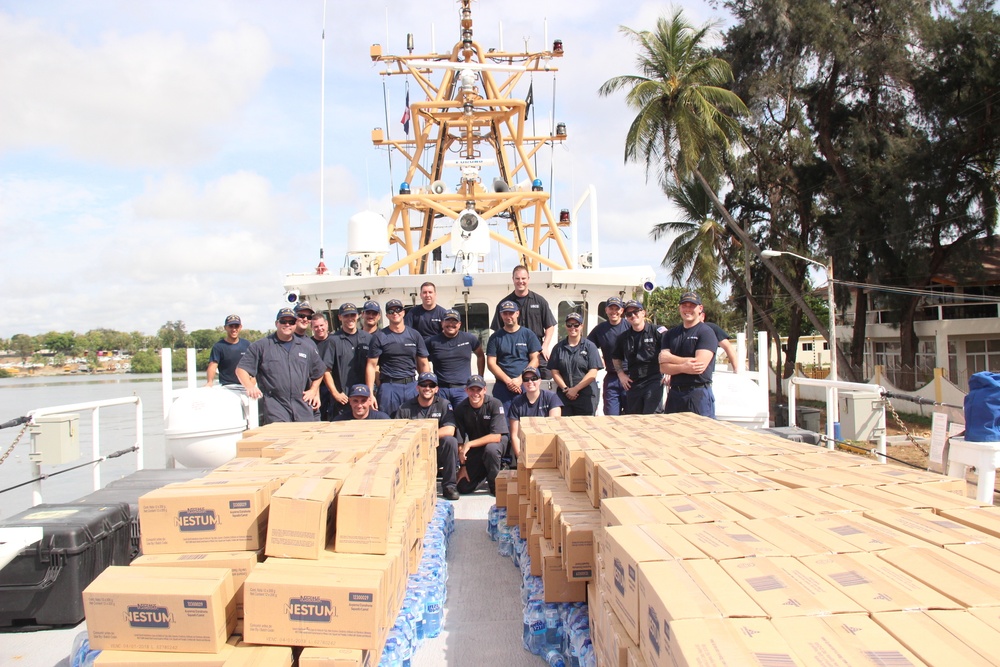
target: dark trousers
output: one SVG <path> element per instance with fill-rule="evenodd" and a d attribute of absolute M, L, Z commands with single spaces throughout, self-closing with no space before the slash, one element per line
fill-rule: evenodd
<path fill-rule="evenodd" d="M 606 416 L 617 416 L 625 413 L 626 397 L 626 393 L 622 386 L 617 374 L 612 371 L 608 373 L 603 384 L 603 411 Z"/>
<path fill-rule="evenodd" d="M 387 383 L 380 384 L 377 391 L 378 410 L 393 417 L 398 408 L 405 402 L 417 397 L 416 380 L 405 384 Z"/>
<path fill-rule="evenodd" d="M 557 390 L 557 394 L 564 405 L 561 412 L 562 416 L 594 416 L 596 412 L 598 401 L 598 393 L 592 390 L 593 384 L 588 387 L 592 391 L 580 393 L 575 400 L 570 400 L 562 389 Z"/>
<path fill-rule="evenodd" d="M 656 373 L 640 382 L 634 382 L 626 395 L 626 414 L 654 414 L 663 400 L 663 387 L 661 383 L 661 375 Z"/>
<path fill-rule="evenodd" d="M 455 488 L 458 462 L 458 443 L 456 437 L 452 436 L 447 436 L 439 439 L 437 450 L 437 464 L 442 473 L 442 489 L 446 490 Z"/>
<path fill-rule="evenodd" d="M 492 395 L 503 404 L 505 414 L 509 413 L 510 403 L 521 394 L 516 394 L 510 391 L 504 383 L 498 381 L 493 385 Z"/>
<path fill-rule="evenodd" d="M 715 404 L 714 393 L 710 385 L 695 387 L 671 387 L 667 396 L 665 414 L 688 412 L 715 419 Z"/>
<path fill-rule="evenodd" d="M 451 403 L 453 410 L 464 400 L 468 397 L 464 387 L 440 387 L 438 394 L 439 396 L 443 396 Z"/>
<path fill-rule="evenodd" d="M 473 493 L 484 479 L 487 481 L 491 494 L 495 494 L 495 480 L 500 468 L 501 457 L 508 446 L 508 436 L 504 435 L 500 443 L 489 443 L 483 447 L 472 448 L 467 455 L 466 468 L 469 478 L 458 483 L 457 490 L 463 494 Z"/>

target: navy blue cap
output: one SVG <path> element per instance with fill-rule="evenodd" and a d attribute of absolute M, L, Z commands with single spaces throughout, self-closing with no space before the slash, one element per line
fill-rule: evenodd
<path fill-rule="evenodd" d="M 482 375 L 473 375 L 465 382 L 465 387 L 475 387 L 486 388 L 486 382 Z"/>
<path fill-rule="evenodd" d="M 607 299 L 605 303 L 606 307 L 611 306 L 616 306 L 622 309 L 623 305 L 623 302 L 621 298 L 616 296 L 612 296 Z"/>
<path fill-rule="evenodd" d="M 370 397 L 371 393 L 367 385 L 363 384 L 354 384 L 350 389 L 349 393 L 349 397 Z"/>
<path fill-rule="evenodd" d="M 276 321 L 281 319 L 284 317 L 296 319 L 296 315 L 294 311 L 290 308 L 282 308 L 278 311 L 275 319 Z"/>
<path fill-rule="evenodd" d="M 347 303 L 341 304 L 338 310 L 338 315 L 358 314 L 357 307 L 352 303 Z"/>
<path fill-rule="evenodd" d="M 294 308 L 294 312 L 297 314 L 303 311 L 307 310 L 314 314 L 315 310 L 312 308 L 308 301 L 305 300 L 298 303 Z"/>
<path fill-rule="evenodd" d="M 693 292 L 687 292 L 682 294 L 679 301 L 680 304 L 687 303 L 691 303 L 697 305 L 702 305 L 702 302 L 697 294 Z"/>
<path fill-rule="evenodd" d="M 378 302 L 369 300 L 364 303 L 362 310 L 365 311 L 381 312 L 381 308 Z"/>
<path fill-rule="evenodd" d="M 460 313 L 454 309 L 448 309 L 445 313 L 443 320 L 453 319 L 461 322 L 462 320 Z"/>
<path fill-rule="evenodd" d="M 225 317 L 225 326 L 229 326 L 234 324 L 237 325 L 241 325 L 241 319 L 238 315 L 232 314 Z"/>
<path fill-rule="evenodd" d="M 625 312 L 631 309 L 644 310 L 644 306 L 640 302 L 636 300 L 630 300 L 625 303 L 624 308 Z"/>
<path fill-rule="evenodd" d="M 385 305 L 386 311 L 390 310 L 394 308 L 399 308 L 403 310 L 404 306 L 401 300 L 395 299 L 390 299 Z"/>
<path fill-rule="evenodd" d="M 537 378 L 541 377 L 537 368 L 532 366 L 528 366 L 521 371 L 521 376 L 523 380 L 524 376 L 529 374 L 533 375 Z"/>
<path fill-rule="evenodd" d="M 500 312 L 519 312 L 519 307 L 517 303 L 511 300 L 505 300 L 500 305 Z"/>
<path fill-rule="evenodd" d="M 565 319 L 566 322 L 573 321 L 582 324 L 583 322 L 583 318 L 581 314 L 576 312 L 568 314 Z"/>
<path fill-rule="evenodd" d="M 436 375 L 431 372 L 426 372 L 420 374 L 417 379 L 417 385 L 427 382 L 431 382 L 435 385 L 438 385 L 438 381 Z"/>

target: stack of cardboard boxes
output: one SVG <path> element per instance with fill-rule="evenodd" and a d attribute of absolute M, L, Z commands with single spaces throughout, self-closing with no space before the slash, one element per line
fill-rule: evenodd
<path fill-rule="evenodd" d="M 237 667 L 245 665 L 292 665 L 294 648 L 300 667 L 375 667 L 390 628 L 401 606 L 407 579 L 421 559 L 423 534 L 436 503 L 436 426 L 427 420 L 292 424 L 276 424 L 246 432 L 238 447 L 238 457 L 202 478 L 163 487 L 140 498 L 142 553 L 129 567 L 110 567 L 83 592 L 91 648 L 101 650 L 97 665 L 184 665 L 202 667 Z"/>
<path fill-rule="evenodd" d="M 688 414 L 606 418 L 522 419 L 520 467 L 498 479 L 497 500 L 528 540 L 532 573 L 543 577 L 545 601 L 587 600 L 598 664 L 613 667 L 668 667 L 728 665 L 995 665 L 1000 641 L 1000 512 L 966 497 L 966 481 L 880 463 L 873 459 L 804 445 Z"/>

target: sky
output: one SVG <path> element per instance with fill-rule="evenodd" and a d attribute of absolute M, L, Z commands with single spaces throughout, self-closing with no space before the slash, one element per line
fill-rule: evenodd
<path fill-rule="evenodd" d="M 334 272 L 344 263 L 347 218 L 367 208 L 388 216 L 392 191 L 386 152 L 371 147 L 371 129 L 385 126 L 393 137 L 402 137 L 403 76 L 387 79 L 388 115 L 384 107 L 382 69 L 368 58 L 370 44 L 381 43 L 384 53 L 404 54 L 407 33 L 413 33 L 417 52 L 442 51 L 456 42 L 459 4 L 453 0 L 328 0 L 326 21 L 325 168 L 320 168 L 320 121 L 323 0 L 210 0 L 0 1 L 0 238 L 4 244 L 0 285 L 0 336 L 104 328 L 153 334 L 168 320 L 183 320 L 189 331 L 220 326 L 228 313 L 239 313 L 247 327 L 267 330 L 282 299 L 285 274 L 311 271 L 320 259 L 320 178 L 326 186 L 322 241 L 327 265 Z M 651 226 L 677 217 L 641 165 L 623 163 L 624 138 L 632 116 L 622 95 L 599 98 L 597 88 L 612 76 L 634 72 L 634 47 L 617 27 L 648 29 L 671 8 L 663 2 L 588 0 L 478 0 L 472 5 L 476 41 L 496 47 L 502 30 L 505 49 L 541 50 L 561 38 L 566 52 L 554 84 L 551 75 L 535 75 L 536 122 L 546 129 L 550 114 L 568 126 L 569 140 L 550 154 L 556 173 L 552 209 L 571 208 L 591 183 L 598 191 L 600 252 L 603 265 L 648 265 L 657 269 L 657 284 L 667 284 L 666 271 L 659 266 L 669 243 L 649 241 Z M 698 25 L 721 18 L 700 0 L 683 5 L 687 19 Z M 397 181 L 404 163 L 393 163 Z"/>

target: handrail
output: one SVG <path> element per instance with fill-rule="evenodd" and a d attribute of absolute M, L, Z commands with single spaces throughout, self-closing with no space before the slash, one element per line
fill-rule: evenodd
<path fill-rule="evenodd" d="M 100 441 L 100 408 L 135 404 L 136 448 L 136 470 L 143 470 L 143 418 L 141 397 L 132 396 L 41 408 L 29 412 L 28 416 L 33 424 L 38 417 L 88 411 L 92 411 L 92 458 L 97 461 L 92 472 L 93 491 L 101 488 L 100 468 L 101 464 Z M 37 479 L 32 485 L 32 506 L 42 503 L 41 480 Z M 37 478 L 41 476 L 41 464 L 32 458 L 32 469 L 33 477 Z"/>
<path fill-rule="evenodd" d="M 796 393 L 793 386 L 799 385 L 825 388 L 827 408 L 826 435 L 827 449 L 834 450 L 837 438 L 836 428 L 837 424 L 830 416 L 836 414 L 835 410 L 838 390 L 861 391 L 885 395 L 886 389 L 882 386 L 862 383 L 808 378 L 793 376 L 789 379 L 790 387 L 788 393 L 788 420 L 789 426 L 796 426 Z M 883 428 L 878 438 L 877 449 L 879 463 L 885 463 L 886 445 L 886 433 Z M 885 406 L 883 402 L 882 408 L 883 416 L 882 423 L 885 423 Z"/>

